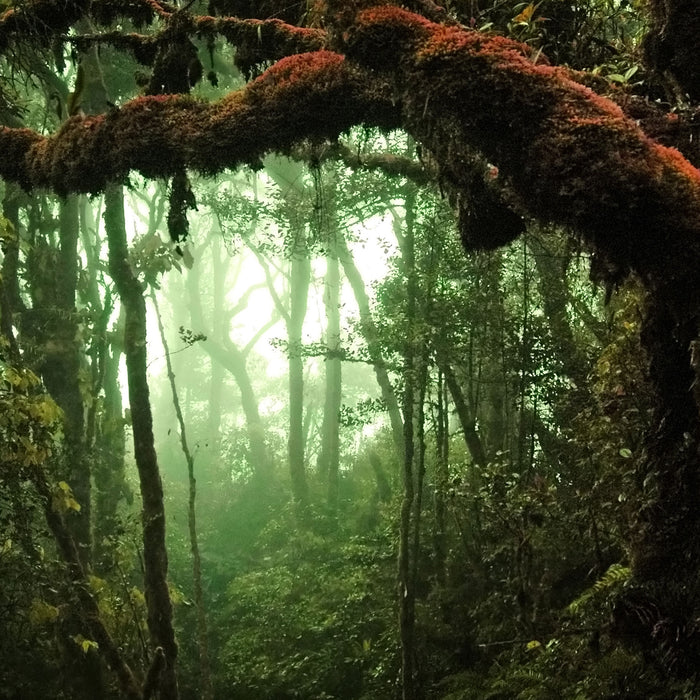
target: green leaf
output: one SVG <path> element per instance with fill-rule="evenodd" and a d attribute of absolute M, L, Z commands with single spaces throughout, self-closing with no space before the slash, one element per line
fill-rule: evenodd
<path fill-rule="evenodd" d="M 71 638 L 81 649 L 84 654 L 86 654 L 91 650 L 98 650 L 99 646 L 97 642 L 93 640 L 87 639 L 81 634 L 78 634 L 71 637 Z"/>

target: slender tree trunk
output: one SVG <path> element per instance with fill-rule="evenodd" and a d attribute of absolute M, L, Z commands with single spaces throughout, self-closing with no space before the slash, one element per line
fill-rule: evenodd
<path fill-rule="evenodd" d="M 518 422 L 517 449 L 513 463 L 519 475 L 529 472 L 532 465 L 529 459 L 528 439 L 532 434 L 532 425 L 529 413 L 526 409 L 527 401 L 531 391 L 532 347 L 533 340 L 531 310 L 532 303 L 530 286 L 532 277 L 529 251 L 525 239 L 521 239 L 520 244 L 522 248 L 522 289 L 520 361 L 520 377 L 518 393 Z"/>
<path fill-rule="evenodd" d="M 481 439 L 475 424 L 475 420 L 470 411 L 461 386 L 450 363 L 442 357 L 439 361 L 440 368 L 444 375 L 446 384 L 450 391 L 460 423 L 467 448 L 474 464 L 482 470 L 486 465 L 487 460 Z"/>
<path fill-rule="evenodd" d="M 186 427 L 179 400 L 169 349 L 155 292 L 151 291 L 150 295 L 156 314 L 159 331 L 165 355 L 168 379 L 170 384 L 172 399 L 179 427 L 181 446 L 187 463 L 189 488 L 188 503 L 188 527 L 192 560 L 194 598 L 197 615 L 197 632 L 200 663 L 200 678 L 201 682 L 200 699 L 205 700 L 211 700 L 213 696 L 210 665 L 206 609 L 203 595 L 201 558 L 198 542 L 196 518 L 196 482 L 194 464 L 194 457 L 189 448 L 186 433 Z"/>
<path fill-rule="evenodd" d="M 401 644 L 401 687 L 403 700 L 416 700 L 417 694 L 414 657 L 415 615 L 415 571 L 413 559 L 417 553 L 411 549 L 416 540 L 412 535 L 414 521 L 416 492 L 415 451 L 415 408 L 417 380 L 416 371 L 416 333 L 417 287 L 414 246 L 414 215 L 415 195 L 411 192 L 406 198 L 405 238 L 403 248 L 403 257 L 407 283 L 406 320 L 406 339 L 403 356 L 404 367 L 403 424 L 404 446 L 403 477 L 403 494 L 400 513 L 398 565 L 399 629 Z"/>
<path fill-rule="evenodd" d="M 410 586 L 413 591 L 411 604 L 414 608 L 411 614 L 415 628 L 415 603 L 420 571 L 421 556 L 420 558 L 423 492 L 426 468 L 425 457 L 426 450 L 425 433 L 425 415 L 424 411 L 428 374 L 428 366 L 427 347 L 423 342 L 421 349 L 414 358 L 415 369 L 414 398 L 414 438 L 415 442 L 414 459 L 414 475 L 415 483 L 411 517 L 412 541 L 410 580 Z M 424 696 L 421 687 L 419 669 L 416 662 L 415 642 L 413 650 L 414 657 L 413 668 L 414 676 L 413 687 L 413 697 L 418 698 Z"/>
<path fill-rule="evenodd" d="M 304 441 L 304 363 L 302 351 L 302 329 L 307 310 L 308 292 L 310 281 L 310 261 L 305 247 L 293 253 L 291 261 L 290 292 L 290 310 L 288 328 L 289 415 L 288 458 L 293 496 L 301 511 L 305 510 L 308 504 L 308 489 L 305 468 Z"/>
<path fill-rule="evenodd" d="M 112 557 L 114 548 L 108 544 L 109 537 L 114 535 L 118 519 L 118 507 L 120 499 L 124 498 L 131 504 L 133 496 L 125 478 L 126 439 L 123 412 L 123 400 L 119 379 L 119 368 L 123 348 L 124 314 L 122 309 L 110 343 L 106 337 L 103 357 L 104 371 L 101 383 L 104 392 L 103 413 L 96 431 L 94 449 L 96 457 L 94 469 L 95 500 L 94 507 L 94 525 L 95 561 L 99 562 L 104 558 Z"/>
<path fill-rule="evenodd" d="M 435 420 L 435 429 L 436 451 L 434 499 L 435 519 L 435 526 L 433 540 L 437 583 L 443 589 L 446 581 L 447 543 L 446 510 L 446 498 L 449 480 L 449 419 L 447 393 L 447 389 L 444 379 L 444 373 L 440 371 L 438 375 Z"/>
<path fill-rule="evenodd" d="M 247 367 L 245 354 L 232 341 L 222 341 L 227 336 L 228 330 L 221 329 L 222 342 L 217 341 L 215 332 L 213 336 L 206 332 L 207 340 L 200 345 L 212 360 L 212 372 L 214 376 L 214 367 L 224 369 L 231 374 L 240 391 L 241 403 L 246 422 L 246 426 L 249 448 L 249 465 L 256 480 L 262 485 L 266 483 L 273 469 L 266 438 L 264 425 L 259 412 L 259 405 Z M 191 322 L 200 331 L 207 331 L 200 297 L 199 282 L 199 268 L 196 263 L 188 273 L 187 284 Z M 212 387 L 212 392 L 219 393 L 220 389 Z M 217 321 L 213 320 L 214 328 Z"/>
<path fill-rule="evenodd" d="M 217 339 L 228 337 L 229 328 L 224 328 L 224 302 L 226 291 L 225 281 L 227 266 L 222 259 L 221 251 L 222 245 L 222 235 L 213 235 L 211 239 L 211 262 L 213 270 L 212 329 L 213 337 Z M 208 420 L 208 429 L 211 448 L 211 454 L 218 464 L 221 448 L 221 437 L 222 405 L 225 371 L 221 364 L 210 357 L 211 369 Z M 199 280 L 199 266 L 195 263 L 187 278 L 187 282 L 191 301 L 193 293 L 197 295 L 198 309 L 201 313 L 201 304 L 198 292 L 189 284 L 192 271 L 196 269 L 196 274 L 193 278 L 193 282 Z M 251 432 L 249 427 L 249 444 L 251 452 L 253 452 Z M 190 315 L 193 320 L 192 304 L 190 301 Z M 246 421 L 249 426 L 248 414 L 246 413 Z M 199 318 L 199 323 L 203 323 L 203 318 Z M 255 468 L 256 464 L 251 464 L 251 468 Z M 254 403 L 257 409 L 257 399 Z"/>
<path fill-rule="evenodd" d="M 343 234 L 339 229 L 338 234 L 338 254 L 344 273 L 350 284 L 358 307 L 361 331 L 368 348 L 369 355 L 382 396 L 388 412 L 392 430 L 392 434 L 399 458 L 403 459 L 404 446 L 403 423 L 400 407 L 383 358 L 380 344 L 377 339 L 378 333 L 372 317 L 369 299 L 364 282 Z"/>
<path fill-rule="evenodd" d="M 401 683 L 403 700 L 413 700 L 415 696 L 414 661 L 414 637 L 415 593 L 411 579 L 410 540 L 412 507 L 415 495 L 414 486 L 414 437 L 413 410 L 414 406 L 413 353 L 407 350 L 404 355 L 405 370 L 404 375 L 404 401 L 403 405 L 404 431 L 403 494 L 401 505 L 398 562 L 399 604 L 399 630 L 401 642 Z"/>
<path fill-rule="evenodd" d="M 223 410 L 223 397 L 225 386 L 225 379 L 226 373 L 224 367 L 210 355 L 209 359 L 210 363 L 209 394 L 207 417 L 207 430 L 209 445 L 208 454 L 218 464 L 221 454 L 221 429 Z M 251 445 L 251 433 L 249 428 L 249 445 Z M 257 409 L 257 399 L 254 399 L 254 403 Z M 255 464 L 251 461 L 251 467 L 255 468 Z M 251 446 L 251 453 L 254 451 Z"/>
<path fill-rule="evenodd" d="M 136 463 L 139 475 L 143 508 L 142 519 L 144 554 L 144 578 L 148 625 L 152 643 L 156 649 L 153 668 L 158 668 L 158 661 L 162 656 L 163 662 L 159 680 L 160 696 L 162 700 L 178 700 L 178 690 L 175 665 L 178 651 L 172 622 L 173 612 L 167 582 L 168 559 L 165 541 L 165 518 L 163 489 L 155 450 L 147 374 L 146 309 L 142 286 L 134 274 L 129 263 L 124 216 L 123 192 L 120 186 L 110 185 L 105 194 L 105 226 L 109 250 L 109 271 L 114 281 L 125 311 L 125 331 L 124 344 Z"/>
<path fill-rule="evenodd" d="M 342 397 L 342 375 L 340 313 L 340 274 L 339 263 L 333 240 L 328 243 L 329 251 L 326 258 L 327 266 L 324 296 L 327 323 L 326 334 L 325 382 L 324 412 L 321 431 L 322 441 L 318 462 L 319 474 L 326 474 L 328 489 L 328 506 L 335 513 L 338 502 L 340 445 L 340 413 Z M 331 239 L 335 237 L 335 232 L 330 232 Z"/>
<path fill-rule="evenodd" d="M 306 193 L 303 183 L 303 171 L 299 164 L 286 159 L 274 158 L 267 161 L 266 168 L 269 175 L 274 179 L 287 203 L 288 222 L 291 241 L 287 250 L 291 263 L 289 282 L 290 305 L 288 315 L 280 308 L 286 324 L 288 341 L 289 421 L 288 456 L 292 493 L 300 514 L 304 515 L 309 502 L 308 486 L 305 466 L 304 395 L 302 331 L 307 309 L 311 269 L 306 234 L 307 222 L 299 214 L 299 205 Z"/>
<path fill-rule="evenodd" d="M 58 357 L 52 358 L 56 365 L 46 372 L 53 389 L 61 398 L 57 401 L 66 414 L 66 441 L 68 452 L 69 476 L 74 495 L 81 505 L 81 517 L 73 528 L 83 562 L 90 562 L 90 513 L 91 509 L 90 466 L 85 458 L 84 431 L 84 407 L 79 382 L 81 348 L 74 338 L 78 335 L 76 311 L 77 262 L 78 256 L 77 246 L 79 234 L 79 197 L 71 196 L 61 206 L 59 217 L 59 237 L 60 241 L 59 258 L 60 271 L 57 278 L 56 301 L 58 307 L 65 316 L 60 322 L 64 329 L 62 335 L 65 345 Z M 68 333 L 72 334 L 69 340 Z"/>
<path fill-rule="evenodd" d="M 81 300 L 90 310 L 95 319 L 90 350 L 91 390 L 92 399 L 87 409 L 85 436 L 86 452 L 91 455 L 93 486 L 93 566 L 98 571 L 108 570 L 113 566 L 114 536 L 118 522 L 118 505 L 123 498 L 129 502 L 134 499 L 125 478 L 126 437 L 122 395 L 119 383 L 119 369 L 123 346 L 124 316 L 122 308 L 114 332 L 108 329 L 114 306 L 114 295 L 111 289 L 105 288 L 101 291 L 99 280 L 101 242 L 91 203 L 83 196 L 81 202 L 81 240 L 87 260 L 87 282 L 82 289 Z"/>
<path fill-rule="evenodd" d="M 567 271 L 570 260 L 562 241 L 553 240 L 547 248 L 537 235 L 527 236 L 527 242 L 531 250 L 539 276 L 539 288 L 543 309 L 546 316 L 557 355 L 565 374 L 573 381 L 577 392 L 584 391 L 587 395 L 589 366 L 581 347 L 575 340 L 567 309 L 570 297 L 567 285 Z"/>

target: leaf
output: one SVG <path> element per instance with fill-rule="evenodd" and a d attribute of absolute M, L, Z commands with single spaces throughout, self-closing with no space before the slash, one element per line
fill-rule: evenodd
<path fill-rule="evenodd" d="M 631 575 L 630 568 L 618 563 L 610 566 L 603 576 L 599 579 L 589 588 L 582 593 L 576 600 L 572 601 L 568 607 L 569 613 L 576 614 L 581 611 L 584 605 L 598 597 L 603 596 L 610 596 L 619 587 L 628 581 Z"/>
<path fill-rule="evenodd" d="M 71 637 L 72 640 L 80 647 L 84 654 L 87 654 L 91 649 L 98 650 L 99 646 L 97 642 L 93 640 L 87 639 L 80 634 L 78 634 Z"/>
<path fill-rule="evenodd" d="M 81 507 L 80 505 L 73 497 L 69 497 L 66 502 L 67 507 L 69 510 L 73 510 L 77 512 L 81 511 Z"/>
<path fill-rule="evenodd" d="M 0 215 L 0 241 L 7 242 L 13 242 L 17 240 L 17 236 L 13 225 L 11 221 Z M 3 7 L 8 5 L 10 3 L 0 2 L 0 11 L 2 11 Z"/>
<path fill-rule="evenodd" d="M 537 640 L 532 640 L 528 642 L 526 646 L 526 650 L 530 651 L 541 647 L 541 643 Z"/>
<path fill-rule="evenodd" d="M 15 369 L 11 367 L 7 367 L 4 372 L 4 378 L 11 386 L 15 388 L 19 388 L 23 384 L 23 380 L 21 376 Z"/>
<path fill-rule="evenodd" d="M 537 7 L 534 3 L 530 3 L 515 17 L 513 19 L 514 22 L 523 23 L 529 23 Z"/>
<path fill-rule="evenodd" d="M 71 489 L 67 482 L 61 480 L 57 485 L 57 487 L 54 492 L 52 505 L 54 510 L 63 514 L 70 510 L 80 512 L 81 506 L 74 497 Z"/>
<path fill-rule="evenodd" d="M 621 448 L 619 451 L 620 456 L 626 459 L 630 459 L 633 455 L 632 451 L 628 448 Z"/>
<path fill-rule="evenodd" d="M 43 396 L 32 404 L 30 411 L 30 415 L 47 426 L 51 426 L 59 422 L 62 417 L 62 411 L 54 401 L 48 396 Z"/>
<path fill-rule="evenodd" d="M 94 575 L 89 575 L 88 578 L 90 589 L 95 593 L 99 593 L 104 590 L 106 586 L 106 582 L 105 580 Z"/>

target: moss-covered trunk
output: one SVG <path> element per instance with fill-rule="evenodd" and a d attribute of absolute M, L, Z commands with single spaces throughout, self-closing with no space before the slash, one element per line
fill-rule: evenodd
<path fill-rule="evenodd" d="M 81 507 L 81 512 L 68 523 L 75 538 L 82 562 L 87 565 L 91 558 L 91 486 L 90 461 L 86 458 L 84 408 L 79 375 L 83 349 L 80 342 L 76 306 L 77 267 L 79 223 L 77 196 L 69 196 L 60 206 L 58 221 L 58 247 L 54 248 L 41 238 L 36 240 L 27 262 L 32 308 L 23 310 L 22 319 L 22 336 L 34 348 L 35 365 L 51 395 L 64 413 L 64 451 L 60 474 L 70 485 L 74 495 Z"/>
<path fill-rule="evenodd" d="M 652 431 L 646 438 L 639 479 L 644 484 L 645 504 L 639 515 L 637 533 L 632 545 L 634 581 L 618 601 L 615 612 L 615 629 L 620 636 L 642 647 L 675 675 L 685 676 L 695 674 L 700 646 L 700 511 L 700 418 L 697 399 L 697 376 L 693 366 L 698 364 L 700 357 L 692 357 L 697 344 L 697 327 L 694 321 L 679 322 L 670 312 L 681 304 L 671 299 L 664 302 L 659 296 L 649 298 L 642 333 L 642 342 L 649 357 L 649 373 L 657 398 Z"/>

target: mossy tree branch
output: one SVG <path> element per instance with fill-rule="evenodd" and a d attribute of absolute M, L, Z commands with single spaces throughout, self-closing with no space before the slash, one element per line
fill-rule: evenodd
<path fill-rule="evenodd" d="M 27 189 L 42 187 L 64 194 L 71 192 L 100 192 L 111 181 L 123 180 L 133 169 L 150 178 L 173 176 L 183 166 L 209 176 L 245 164 L 257 164 L 269 151 L 288 152 L 291 146 L 304 140 L 334 138 L 352 126 L 363 123 L 390 128 L 399 126 L 398 115 L 387 95 L 384 84 L 370 79 L 333 52 L 319 51 L 283 59 L 247 87 L 211 104 L 186 96 L 154 96 L 138 98 L 104 115 L 70 118 L 54 136 L 46 137 L 27 129 L 0 128 L 0 177 L 17 182 Z"/>

